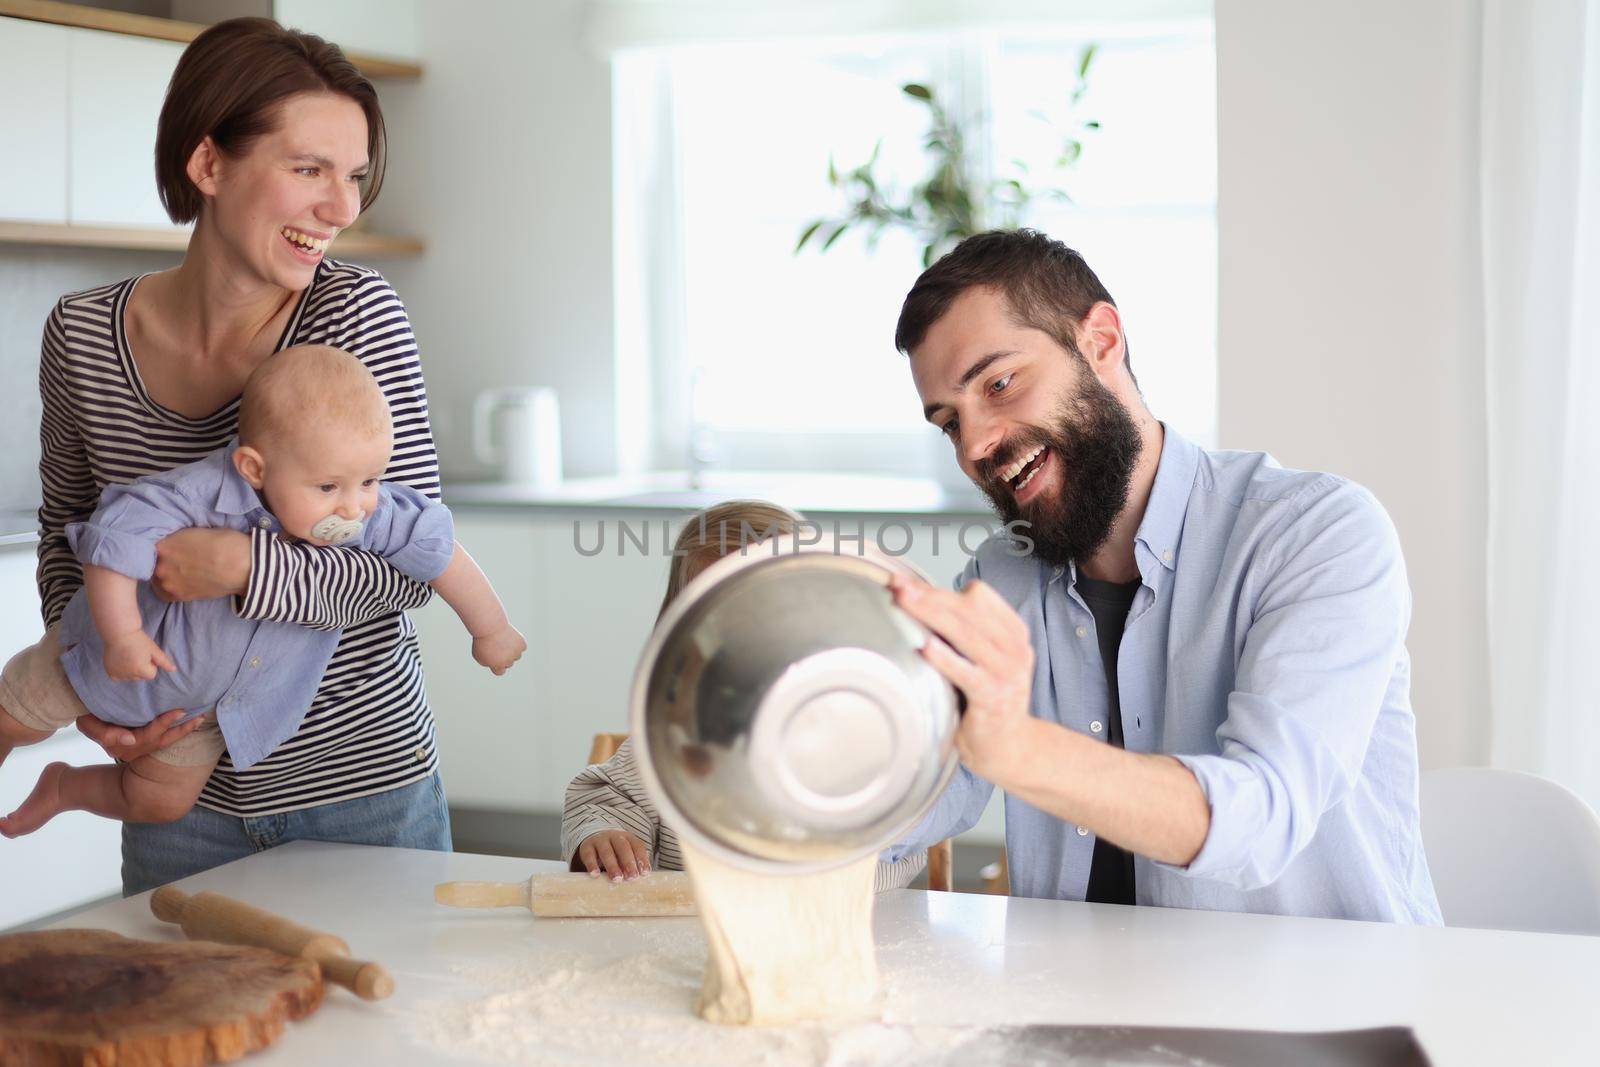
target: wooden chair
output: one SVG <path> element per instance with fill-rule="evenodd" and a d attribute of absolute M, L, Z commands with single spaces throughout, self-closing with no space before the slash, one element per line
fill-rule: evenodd
<path fill-rule="evenodd" d="M 952 843 L 949 838 L 930 847 L 927 852 L 927 869 L 928 889 L 936 891 L 952 891 Z M 594 737 L 588 759 L 590 765 L 601 763 L 613 756 L 629 735 L 625 733 L 597 733 Z"/>
<path fill-rule="evenodd" d="M 997 895 L 1009 895 L 1009 878 L 1007 854 L 1003 845 L 998 860 L 983 867 L 978 873 L 983 893 Z"/>

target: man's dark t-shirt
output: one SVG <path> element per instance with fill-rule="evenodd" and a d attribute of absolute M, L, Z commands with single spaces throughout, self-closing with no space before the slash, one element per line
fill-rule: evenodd
<path fill-rule="evenodd" d="M 1087 578 L 1080 574 L 1075 586 L 1093 615 L 1107 684 L 1108 702 L 1105 719 L 1107 742 L 1120 748 L 1124 743 L 1117 672 L 1118 653 L 1128 613 L 1141 583 L 1138 579 L 1127 583 L 1114 583 Z M 1088 902 L 1136 904 L 1133 855 L 1106 840 L 1096 838 L 1086 896 Z"/>

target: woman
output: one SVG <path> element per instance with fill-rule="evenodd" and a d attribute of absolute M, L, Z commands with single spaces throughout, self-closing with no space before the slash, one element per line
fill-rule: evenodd
<path fill-rule="evenodd" d="M 174 221 L 196 223 L 181 267 L 62 297 L 46 326 L 41 361 L 43 494 L 38 575 L 46 626 L 54 625 L 83 577 L 63 528 L 90 515 L 104 487 L 188 463 L 225 444 L 235 431 L 239 393 L 252 370 L 285 346 L 313 342 L 335 345 L 359 357 L 381 382 L 394 415 L 395 451 L 386 477 L 438 498 L 437 464 L 416 345 L 400 299 L 376 271 L 324 259 L 327 246 L 379 193 L 384 161 L 384 128 L 375 90 L 335 46 L 264 19 L 235 19 L 207 29 L 185 50 L 173 75 L 157 128 L 156 175 L 163 202 Z M 285 542 L 264 531 L 187 530 L 162 541 L 154 579 L 161 594 L 181 601 L 233 595 L 240 616 L 345 630 L 299 733 L 247 773 L 235 773 L 225 756 L 190 814 L 171 824 L 125 824 L 123 836 L 123 892 L 132 894 L 286 841 L 302 838 L 449 850 L 450 834 L 415 633 L 403 610 L 427 603 L 429 591 L 372 554 Z M 79 725 L 113 754 L 125 759 L 176 739 L 199 721 L 161 734 L 171 718 L 133 733 L 87 718 Z"/>

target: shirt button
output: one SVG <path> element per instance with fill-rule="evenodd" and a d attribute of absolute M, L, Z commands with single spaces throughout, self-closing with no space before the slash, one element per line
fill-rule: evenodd
<path fill-rule="evenodd" d="M 1079 836 L 1087 836 L 1088 832 L 1085 827 L 1079 826 L 1076 831 Z"/>
<path fill-rule="evenodd" d="M 1082 638 L 1087 636 L 1087 628 L 1081 625 L 1076 627 L 1075 631 L 1076 637 Z"/>
<path fill-rule="evenodd" d="M 1171 550 L 1167 550 L 1162 553 L 1162 559 L 1166 562 L 1171 562 L 1173 558 L 1173 554 Z"/>
<path fill-rule="evenodd" d="M 269 529 L 273 521 L 267 516 L 263 516 L 258 519 L 258 526 L 263 529 Z"/>
<path fill-rule="evenodd" d="M 414 754 L 417 761 L 421 762 L 427 760 L 427 748 L 420 746 L 416 749 Z"/>
<path fill-rule="evenodd" d="M 1090 725 L 1090 731 L 1097 734 L 1102 732 L 1103 728 L 1103 724 L 1099 721 L 1093 721 Z"/>
<path fill-rule="evenodd" d="M 257 668 L 261 665 L 261 661 L 259 657 L 253 657 L 248 661 L 248 666 L 253 669 Z"/>

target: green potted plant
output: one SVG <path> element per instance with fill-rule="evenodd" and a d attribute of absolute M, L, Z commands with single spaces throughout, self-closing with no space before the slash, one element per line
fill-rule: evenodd
<path fill-rule="evenodd" d="M 927 106 L 930 124 L 923 142 L 932 166 L 926 178 L 904 194 L 886 186 L 876 173 L 881 137 L 867 160 L 853 169 L 840 172 L 830 154 L 827 176 L 830 185 L 841 192 L 847 206 L 839 216 L 812 221 L 802 230 L 794 252 L 798 253 L 815 240 L 820 252 L 827 252 L 848 230 L 861 229 L 871 249 L 886 229 L 897 228 L 911 232 L 923 246 L 922 260 L 925 267 L 967 236 L 997 228 L 1013 228 L 1025 221 L 1029 207 L 1037 200 L 1071 201 L 1060 181 L 1082 155 L 1085 138 L 1101 124 L 1077 115 L 1097 46 L 1091 42 L 1079 53 L 1074 87 L 1069 94 L 1066 127 L 1055 163 L 1042 178 L 1031 175 L 1025 161 L 1012 159 L 1008 176 L 992 178 L 981 176 L 968 144 L 968 133 L 925 84 L 903 84 L 901 92 Z M 1048 123 L 1046 116 L 1034 111 L 1033 116 Z"/>

